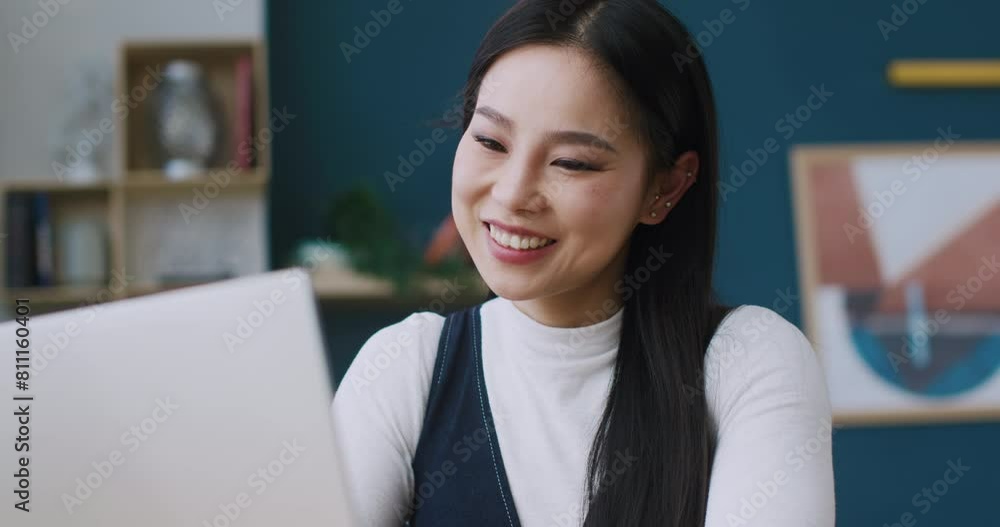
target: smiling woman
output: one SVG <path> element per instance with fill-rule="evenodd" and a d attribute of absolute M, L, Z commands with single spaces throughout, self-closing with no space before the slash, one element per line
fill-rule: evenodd
<path fill-rule="evenodd" d="M 463 132 L 453 162 L 451 204 L 457 230 L 492 294 L 482 304 L 444 315 L 422 311 L 377 332 L 365 343 L 345 377 L 332 408 L 348 456 L 355 500 L 368 525 L 586 525 L 702 525 L 833 526 L 834 508 L 829 406 L 823 375 L 811 347 L 800 331 L 772 311 L 752 305 L 731 309 L 714 302 L 713 283 L 718 166 L 716 117 L 711 84 L 700 56 L 674 68 L 671 56 L 694 45 L 688 30 L 654 0 L 579 0 L 568 14 L 559 0 L 521 0 L 488 31 L 474 59 L 466 84 Z M 408 347 L 370 383 L 352 384 L 371 358 L 404 339 Z M 768 329 L 751 338 L 739 330 L 753 320 L 768 320 Z M 793 466 L 786 460 L 808 444 L 810 459 Z"/>

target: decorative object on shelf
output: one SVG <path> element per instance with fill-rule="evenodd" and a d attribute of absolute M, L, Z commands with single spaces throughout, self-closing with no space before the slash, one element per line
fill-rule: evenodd
<path fill-rule="evenodd" d="M 127 212 L 127 222 L 140 236 L 129 235 L 128 244 L 135 249 L 131 266 L 137 284 L 195 283 L 260 272 L 265 267 L 263 242 L 255 235 L 263 221 L 263 212 L 260 204 L 234 199 L 214 201 L 209 212 L 188 224 L 178 213 L 175 198 L 169 195 L 161 197 L 153 195 L 143 197 L 141 209 L 136 207 Z"/>
<path fill-rule="evenodd" d="M 401 291 L 408 290 L 412 279 L 419 267 L 419 255 L 400 239 L 392 210 L 380 200 L 377 190 L 365 181 L 335 196 L 331 204 L 329 225 L 331 240 L 341 244 L 348 250 L 352 267 L 359 272 L 375 275 L 389 280 Z"/>
<path fill-rule="evenodd" d="M 162 157 L 164 174 L 170 180 L 183 180 L 205 171 L 209 162 L 214 156 L 219 144 L 221 121 L 218 115 L 217 106 L 199 64 L 188 60 L 173 60 L 164 67 L 164 81 L 152 94 L 154 124 L 153 128 Z"/>
<path fill-rule="evenodd" d="M 452 258 L 459 260 L 467 264 L 473 264 L 471 257 L 465 247 L 452 214 L 448 214 L 442 221 L 432 236 L 424 252 L 424 263 L 431 267 L 436 266 Z"/>
<path fill-rule="evenodd" d="M 331 239 L 347 251 L 351 267 L 358 272 L 389 280 L 401 296 L 421 292 L 418 282 L 426 278 L 468 278 L 471 282 L 478 279 L 477 273 L 461 250 L 454 250 L 455 234 L 448 226 L 448 218 L 438 229 L 430 246 L 425 249 L 416 248 L 406 243 L 400 234 L 392 210 L 379 199 L 378 193 L 368 182 L 361 182 L 355 187 L 336 195 L 331 204 L 330 223 Z"/>
<path fill-rule="evenodd" d="M 344 245 L 323 240 L 305 240 L 296 247 L 291 265 L 304 267 L 310 271 L 324 272 L 334 270 L 351 269 L 350 254 Z"/>
<path fill-rule="evenodd" d="M 108 156 L 113 139 L 100 126 L 102 119 L 108 119 L 112 91 L 110 73 L 95 64 L 84 61 L 82 66 L 77 66 L 68 72 L 65 92 L 66 110 L 56 133 L 52 134 L 51 145 L 52 153 L 51 168 L 60 181 L 68 183 L 93 183 L 105 178 L 103 174 L 108 173 Z"/>
<path fill-rule="evenodd" d="M 441 277 L 455 276 L 468 278 L 477 281 L 481 280 L 478 273 L 475 269 L 473 261 L 461 238 L 452 214 L 448 214 L 442 221 L 432 236 L 423 253 L 423 264 L 427 274 L 432 276 Z"/>
<path fill-rule="evenodd" d="M 107 234 L 105 225 L 101 217 L 95 217 L 64 222 L 59 225 L 57 231 L 57 251 L 58 259 L 57 266 L 60 284 L 82 286 L 103 284 L 107 282 Z"/>
<path fill-rule="evenodd" d="M 793 151 L 793 177 L 802 297 L 807 333 L 823 359 L 836 421 L 843 423 L 927 422 L 1000 418 L 1000 245 L 1000 146 L 954 144 L 954 138 L 942 137 L 935 141 L 910 145 L 798 147 Z"/>

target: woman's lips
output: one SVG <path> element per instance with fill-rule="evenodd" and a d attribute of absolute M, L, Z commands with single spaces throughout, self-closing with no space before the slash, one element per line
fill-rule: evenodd
<path fill-rule="evenodd" d="M 518 265 L 530 264 L 536 262 L 552 253 L 558 244 L 554 241 L 544 247 L 523 250 L 510 248 L 502 245 L 494 239 L 490 232 L 490 224 L 483 221 L 483 231 L 490 254 L 498 260 L 504 263 Z"/>

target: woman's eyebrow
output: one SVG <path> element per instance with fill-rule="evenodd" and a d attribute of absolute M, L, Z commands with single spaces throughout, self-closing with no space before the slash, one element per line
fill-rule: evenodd
<path fill-rule="evenodd" d="M 513 121 L 497 110 L 489 106 L 480 106 L 476 108 L 475 113 L 482 115 L 495 123 L 509 133 L 513 132 L 515 127 Z"/>
<path fill-rule="evenodd" d="M 596 147 L 614 153 L 619 153 L 610 142 L 598 136 L 588 132 L 559 130 L 561 131 L 552 131 L 545 134 L 544 139 L 547 142 L 553 142 L 569 144 L 573 144 Z M 512 120 L 494 108 L 485 105 L 476 108 L 475 113 L 483 116 L 492 121 L 509 133 L 513 132 L 515 126 Z"/>
<path fill-rule="evenodd" d="M 596 135 L 587 132 L 577 131 L 552 131 L 544 135 L 547 142 L 552 142 L 568 144 L 574 144 L 599 148 L 612 153 L 618 153 L 618 151 L 606 140 Z"/>

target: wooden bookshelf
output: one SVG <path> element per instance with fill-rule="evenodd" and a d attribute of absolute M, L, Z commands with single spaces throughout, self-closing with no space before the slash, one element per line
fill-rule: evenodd
<path fill-rule="evenodd" d="M 269 109 L 265 47 L 257 40 L 184 39 L 167 41 L 129 41 L 121 43 L 116 59 L 115 100 L 132 100 L 127 116 L 115 121 L 112 170 L 97 182 L 73 183 L 48 174 L 37 177 L 0 178 L 0 233 L 8 233 L 7 199 L 14 194 L 46 194 L 50 205 L 54 252 L 59 250 L 57 220 L 70 211 L 85 209 L 91 222 L 98 213 L 103 222 L 107 278 L 96 283 L 73 283 L 59 280 L 58 268 L 50 286 L 9 287 L 7 268 L 8 259 L 25 256 L 8 254 L 7 239 L 0 240 L 0 298 L 30 298 L 38 313 L 83 304 L 148 294 L 202 282 L 165 281 L 157 277 L 180 274 L 171 267 L 186 263 L 186 255 L 208 255 L 233 268 L 233 275 L 267 271 L 266 198 L 270 174 L 269 145 L 254 140 L 261 129 L 268 126 Z M 151 132 L 154 84 L 149 72 L 162 72 L 168 62 L 180 59 L 199 65 L 215 104 L 220 129 L 216 150 L 204 172 L 180 181 L 166 178 Z M 240 142 L 234 127 L 237 109 L 237 61 L 250 57 L 252 82 L 251 136 Z M 255 146 L 252 167 L 236 167 L 235 150 L 245 141 Z M 115 277 L 115 270 L 136 276 L 134 282 L 122 284 Z M 184 218 L 179 209 L 193 203 L 195 217 Z M 232 247 L 218 241 L 238 237 L 242 245 Z M 209 198 L 207 207 L 197 208 L 199 194 Z M 144 89 L 149 88 L 141 97 L 133 97 Z"/>
<path fill-rule="evenodd" d="M 130 41 L 121 44 L 116 60 L 115 96 L 119 99 L 135 94 L 151 71 L 159 71 L 169 61 L 179 59 L 197 62 L 219 104 L 220 122 L 227 131 L 219 147 L 219 153 L 203 172 L 179 181 L 167 178 L 151 139 L 151 99 L 140 100 L 116 126 L 113 149 L 114 167 L 101 181 L 82 183 L 63 181 L 51 174 L 12 179 L 0 178 L 0 233 L 8 233 L 6 206 L 10 194 L 46 193 L 55 212 L 80 208 L 102 217 L 106 247 L 107 278 L 97 283 L 63 283 L 57 279 L 52 286 L 8 287 L 7 277 L 7 245 L 0 235 L 0 299 L 30 298 L 37 313 L 138 296 L 205 283 L 198 280 L 165 279 L 177 273 L 149 273 L 159 257 L 177 258 L 209 252 L 221 259 L 248 260 L 232 253 L 234 248 L 210 241 L 206 252 L 206 239 L 242 239 L 256 263 L 234 270 L 230 276 L 267 270 L 267 238 L 263 211 L 269 184 L 271 162 L 269 144 L 261 141 L 252 166 L 234 170 L 232 154 L 240 141 L 229 131 L 234 122 L 236 62 L 250 54 L 252 66 L 253 115 L 252 136 L 255 140 L 271 118 L 267 87 L 266 50 L 259 42 L 251 40 L 183 40 L 175 41 Z M 323 303 L 428 306 L 443 299 L 454 305 L 481 302 L 489 291 L 482 282 L 467 278 L 460 296 L 452 298 L 443 279 L 426 279 L 414 294 L 399 295 L 390 282 L 348 271 L 333 273 L 319 271 L 312 275 L 317 298 Z M 199 194 L 212 200 L 208 208 L 198 211 L 198 217 L 230 222 L 212 229 L 202 223 L 185 228 L 177 208 L 193 203 Z M 184 236 L 162 239 L 162 231 L 171 220 Z M 113 275 L 117 269 L 136 279 L 123 284 Z M 61 228 L 53 222 L 53 232 Z"/>

